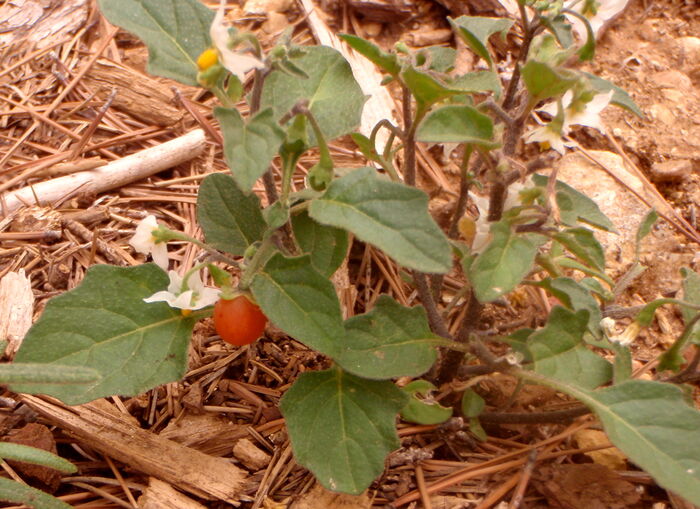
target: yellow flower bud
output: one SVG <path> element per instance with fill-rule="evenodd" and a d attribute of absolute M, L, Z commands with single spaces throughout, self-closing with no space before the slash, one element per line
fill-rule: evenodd
<path fill-rule="evenodd" d="M 197 60 L 197 65 L 200 71 L 204 71 L 208 69 L 214 65 L 218 63 L 218 56 L 216 50 L 212 48 L 208 48 L 200 54 Z"/>

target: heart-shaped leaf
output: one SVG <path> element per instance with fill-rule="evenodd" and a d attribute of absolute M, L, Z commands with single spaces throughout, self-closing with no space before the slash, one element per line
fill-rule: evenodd
<path fill-rule="evenodd" d="M 436 355 L 433 345 L 437 337 L 431 332 L 424 308 L 420 307 L 407 308 L 401 305 L 389 296 L 381 295 L 370 312 L 350 318 L 345 323 L 346 336 L 340 354 L 336 360 L 346 370 L 356 375 L 373 379 L 389 379 L 400 376 L 419 376 L 428 370 L 435 361 Z"/>
<path fill-rule="evenodd" d="M 408 397 L 390 381 L 372 381 L 356 377 L 339 369 L 335 368 L 320 372 L 303 373 L 285 394 L 279 404 L 285 418 L 296 461 L 311 471 L 325 488 L 330 490 L 360 495 L 384 469 L 385 456 L 400 445 L 395 427 L 396 414 L 407 404 Z"/>
<path fill-rule="evenodd" d="M 174 79 L 184 84 L 194 86 L 198 84 L 196 79 L 198 70 L 196 62 L 200 54 L 211 45 L 209 30 L 215 14 L 198 0 L 98 0 L 98 4 L 103 15 L 112 23 L 136 35 L 147 45 L 149 52 L 147 71 L 152 74 Z"/>
<path fill-rule="evenodd" d="M 207 176 L 200 185 L 197 202 L 197 210 L 198 220 L 205 235 L 206 242 L 215 248 L 237 256 L 242 256 L 247 248 L 256 241 L 262 240 L 263 233 L 266 228 L 266 224 L 261 213 L 259 200 L 255 194 L 245 195 L 239 188 L 230 175 L 213 173 Z"/>
<path fill-rule="evenodd" d="M 404 266 L 429 273 L 445 273 L 452 268 L 451 249 L 445 236 L 428 212 L 428 197 L 423 191 L 398 183 L 380 179 L 373 168 L 362 168 L 332 182 L 324 194 L 310 203 L 309 215 L 318 222 L 350 231 L 361 240 L 375 245 Z"/>
<path fill-rule="evenodd" d="M 187 350 L 194 322 L 193 318 L 184 318 L 179 309 L 173 309 L 163 302 L 144 304 L 143 299 L 167 287 L 170 282 L 166 273 L 153 263 L 130 267 L 99 265 L 91 267 L 78 287 L 49 301 L 44 312 L 28 333 L 15 359 L 16 362 L 55 364 L 93 368 L 101 374 L 100 380 L 93 384 L 12 384 L 13 390 L 20 392 L 48 394 L 70 404 L 80 404 L 102 397 L 118 394 L 132 396 L 162 384 L 178 380 L 184 375 L 187 364 Z"/>

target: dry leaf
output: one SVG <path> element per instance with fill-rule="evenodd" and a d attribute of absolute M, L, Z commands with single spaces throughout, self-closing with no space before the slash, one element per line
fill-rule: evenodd
<path fill-rule="evenodd" d="M 593 462 L 607 467 L 613 470 L 626 470 L 627 465 L 626 462 L 627 458 L 620 450 L 615 447 L 608 447 L 610 448 L 583 453 L 587 456 L 591 458 Z M 602 431 L 589 429 L 584 429 L 574 433 L 574 438 L 579 448 L 590 448 L 605 445 L 610 443 L 606 434 Z"/>

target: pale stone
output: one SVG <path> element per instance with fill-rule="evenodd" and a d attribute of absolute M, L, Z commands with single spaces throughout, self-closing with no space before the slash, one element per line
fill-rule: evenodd
<path fill-rule="evenodd" d="M 651 79 L 655 84 L 663 88 L 675 89 L 687 92 L 691 91 L 693 87 L 692 80 L 685 74 L 677 70 L 669 70 L 660 72 L 654 74 Z"/>
<path fill-rule="evenodd" d="M 681 55 L 685 63 L 691 66 L 700 65 L 700 37 L 687 36 L 676 39 L 681 51 Z"/>
<path fill-rule="evenodd" d="M 368 37 L 377 37 L 381 32 L 383 28 L 383 24 L 378 22 L 367 22 L 362 25 L 363 30 Z"/>
<path fill-rule="evenodd" d="M 262 30 L 266 33 L 271 34 L 275 34 L 283 31 L 288 25 L 288 20 L 286 15 L 278 12 L 269 12 L 267 21 L 262 25 Z"/>
<path fill-rule="evenodd" d="M 673 160 L 656 163 L 652 166 L 651 171 L 652 178 L 657 182 L 678 182 L 684 180 L 689 177 L 692 171 L 692 161 L 685 159 L 687 160 Z"/>
<path fill-rule="evenodd" d="M 652 105 L 649 109 L 649 113 L 654 119 L 659 121 L 668 126 L 674 126 L 676 123 L 676 117 L 670 109 L 661 103 Z"/>

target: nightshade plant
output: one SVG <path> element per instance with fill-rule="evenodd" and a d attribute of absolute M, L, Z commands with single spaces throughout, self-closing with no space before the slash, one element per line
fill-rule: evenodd
<path fill-rule="evenodd" d="M 217 291 L 200 286 L 199 272 L 206 268 L 221 291 L 251 294 L 270 321 L 297 340 L 334 361 L 328 370 L 302 374 L 280 400 L 296 459 L 331 490 L 360 494 L 383 472 L 385 456 L 400 445 L 394 424 L 397 416 L 420 423 L 443 423 L 454 411 L 423 398 L 438 384 L 451 381 L 467 356 L 485 372 L 506 372 L 528 383 L 544 384 L 578 399 L 598 416 L 611 440 L 662 486 L 700 504 L 700 416 L 677 384 L 632 379 L 629 344 L 640 328 L 650 325 L 655 307 L 673 302 L 684 307 L 687 331 L 661 359 L 661 368 L 680 371 L 685 347 L 700 340 L 696 327 L 700 298 L 700 276 L 688 270 L 684 276 L 686 302 L 665 300 L 649 303 L 621 335 L 606 318 L 606 307 L 642 267 L 637 263 L 617 285 L 605 272 L 604 252 L 590 228 L 614 231 L 614 226 L 590 199 L 569 186 L 537 173 L 548 165 L 549 150 L 524 166 L 514 164 L 520 140 L 565 152 L 572 124 L 595 125 L 598 112 L 609 103 L 640 113 L 628 95 L 612 83 L 566 66 L 573 59 L 591 59 L 596 45 L 590 31 L 584 45 L 576 47 L 569 18 L 586 20 L 597 2 L 585 1 L 581 12 L 563 7 L 561 2 L 520 0 L 522 49 L 506 81 L 500 75 L 488 40 L 516 31 L 510 19 L 463 16 L 449 21 L 456 35 L 482 62 L 481 70 L 455 75 L 455 50 L 436 46 L 414 51 L 399 43 L 390 53 L 359 37 L 343 34 L 345 42 L 376 65 L 403 94 L 403 126 L 380 122 L 368 137 L 356 132 L 365 99 L 345 59 L 331 47 L 295 47 L 286 33 L 266 55 L 253 35 L 226 28 L 221 10 L 216 15 L 195 0 L 99 0 L 107 19 L 142 38 L 150 52 L 149 71 L 191 85 L 201 85 L 216 95 L 221 105 L 213 110 L 224 137 L 224 154 L 232 174 L 211 174 L 202 181 L 198 197 L 198 217 L 206 244 L 148 220 L 132 243 L 139 251 L 152 252 L 155 262 L 133 267 L 94 266 L 77 288 L 51 300 L 25 339 L 16 361 L 91 367 L 101 375 L 95 383 L 39 386 L 13 383 L 13 390 L 50 394 L 71 405 L 114 394 L 133 395 L 184 376 L 188 344 L 195 321 L 211 315 Z M 365 313 L 343 320 L 331 277 L 348 253 L 349 235 L 384 252 L 405 270 L 423 305 L 409 309 L 385 294 Z M 507 337 L 494 338 L 508 353 L 497 357 L 478 330 L 483 306 L 502 298 L 521 284 L 536 285 L 559 300 L 542 329 L 523 329 Z M 416 143 L 456 144 L 461 155 L 460 192 L 449 225 L 442 230 L 428 212 L 429 196 L 416 187 Z M 182 276 L 167 272 L 166 242 L 176 239 L 196 242 L 211 258 Z M 372 167 L 336 168 L 327 141 L 349 134 Z M 485 437 L 478 420 L 485 406 L 476 392 L 467 390 L 459 410 L 476 436 Z M 291 183 L 300 157 L 315 148 L 319 161 L 307 171 L 305 189 L 294 190 Z M 443 278 L 459 264 L 467 281 L 450 303 L 444 301 Z M 234 105 L 245 95 L 241 81 L 249 71 L 253 76 L 246 119 Z M 467 307 L 456 334 L 449 334 L 446 315 L 456 305 Z M 261 178 L 269 204 L 263 209 L 252 187 Z M 638 242 L 648 233 L 656 217 L 653 211 L 640 229 Z M 385 128 L 390 132 L 387 146 L 377 146 L 377 132 Z M 428 377 L 398 388 L 393 378 Z M 466 213 L 470 199 L 481 212 L 476 220 Z M 689 371 L 685 369 L 671 379 L 682 382 Z M 281 169 L 275 175 L 270 168 L 275 157 Z M 234 290 L 228 270 L 239 274 Z M 473 193 L 481 185 L 488 196 Z M 598 352 L 611 353 L 612 363 Z M 539 126 L 527 125 L 535 115 Z"/>

